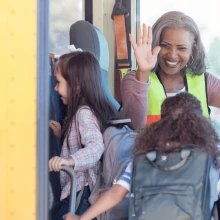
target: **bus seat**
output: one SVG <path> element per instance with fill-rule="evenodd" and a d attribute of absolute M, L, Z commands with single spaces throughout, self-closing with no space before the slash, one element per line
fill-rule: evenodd
<path fill-rule="evenodd" d="M 108 79 L 109 57 L 109 51 L 107 42 L 104 36 L 98 28 L 88 22 L 83 20 L 80 20 L 71 25 L 70 30 L 70 45 L 74 44 L 76 48 L 80 48 L 83 50 L 89 51 L 89 52 L 93 53 L 98 60 L 99 61 L 102 73 L 104 87 L 106 94 L 112 105 L 114 107 L 118 110 L 120 109 L 120 105 L 119 104 L 115 99 L 109 89 L 108 83 Z"/>

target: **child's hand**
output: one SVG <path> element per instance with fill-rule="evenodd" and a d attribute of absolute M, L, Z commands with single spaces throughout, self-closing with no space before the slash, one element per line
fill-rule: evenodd
<path fill-rule="evenodd" d="M 52 158 L 49 161 L 49 171 L 56 171 L 56 172 L 60 171 L 62 166 L 74 166 L 74 161 L 72 157 L 71 157 L 67 159 L 65 159 L 61 157 L 56 156 Z"/>
<path fill-rule="evenodd" d="M 61 127 L 60 123 L 53 120 L 50 120 L 49 125 L 51 129 L 52 129 L 54 134 L 56 137 L 56 138 L 60 140 L 61 136 Z"/>
<path fill-rule="evenodd" d="M 69 212 L 70 213 L 68 213 L 65 215 L 63 217 L 64 220 L 80 220 L 80 216 L 78 216 L 74 214 Z"/>

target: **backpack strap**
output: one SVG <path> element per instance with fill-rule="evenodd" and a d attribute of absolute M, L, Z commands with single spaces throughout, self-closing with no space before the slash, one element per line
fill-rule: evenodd
<path fill-rule="evenodd" d="M 81 142 L 81 138 L 79 128 L 79 113 L 81 109 L 89 109 L 89 107 L 85 106 L 83 106 L 79 108 L 76 113 L 75 122 L 76 130 L 77 134 L 77 138 L 80 144 L 81 148 L 85 148 L 84 147 Z"/>
<path fill-rule="evenodd" d="M 81 142 L 81 137 L 79 129 L 79 114 L 80 110 L 85 109 L 89 109 L 89 110 L 91 109 L 87 106 L 83 106 L 79 108 L 76 113 L 75 121 L 77 136 L 78 140 L 80 144 L 81 148 L 85 148 L 84 147 Z M 81 190 L 77 197 L 76 202 L 76 211 L 78 207 L 80 203 L 80 202 L 84 189 L 85 185 Z M 87 171 L 85 174 L 85 180 L 88 182 L 89 186 L 91 192 L 92 190 L 92 185 L 91 178 L 89 178 L 89 174 Z"/>

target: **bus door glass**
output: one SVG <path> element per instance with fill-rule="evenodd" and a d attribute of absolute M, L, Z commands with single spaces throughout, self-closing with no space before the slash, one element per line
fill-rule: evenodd
<path fill-rule="evenodd" d="M 69 38 L 69 32 L 70 26 L 74 23 L 79 20 L 84 20 L 84 0 L 66 0 L 62 1 L 58 0 L 51 0 L 50 3 L 50 52 L 59 55 L 68 52 Z"/>

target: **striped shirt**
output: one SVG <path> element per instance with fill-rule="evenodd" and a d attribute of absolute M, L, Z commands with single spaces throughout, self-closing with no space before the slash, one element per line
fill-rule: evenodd
<path fill-rule="evenodd" d="M 71 156 L 74 160 L 75 164 L 74 169 L 76 171 L 77 183 L 77 191 L 79 191 L 86 185 L 88 185 L 88 174 L 90 178 L 93 186 L 95 184 L 100 165 L 100 161 L 99 160 L 104 151 L 104 147 L 103 138 L 97 118 L 91 110 L 86 108 L 84 108 L 79 110 L 78 119 L 79 128 L 81 143 L 80 142 L 77 137 L 77 132 L 75 123 L 75 119 L 73 119 L 70 133 L 68 139 L 69 145 L 68 149 L 67 143 L 67 139 L 65 139 L 62 148 L 61 153 L 61 157 L 65 158 L 69 158 Z M 61 200 L 65 199 L 70 193 L 70 180 L 69 175 L 62 171 L 60 173 L 61 190 L 62 188 L 61 196 Z M 82 149 L 81 144 L 84 146 Z"/>
<path fill-rule="evenodd" d="M 120 178 L 117 182 L 116 184 L 118 184 L 122 186 L 128 190 L 129 191 L 130 191 L 131 177 L 132 162 L 130 162 L 127 166 L 124 172 Z"/>

